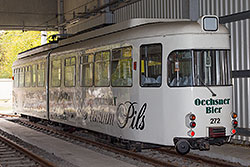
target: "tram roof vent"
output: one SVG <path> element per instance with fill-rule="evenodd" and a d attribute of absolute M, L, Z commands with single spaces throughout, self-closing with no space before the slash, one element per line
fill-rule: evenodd
<path fill-rule="evenodd" d="M 215 15 L 205 15 L 201 17 L 198 21 L 198 22 L 201 26 L 204 31 L 218 31 L 219 29 L 219 18 Z"/>

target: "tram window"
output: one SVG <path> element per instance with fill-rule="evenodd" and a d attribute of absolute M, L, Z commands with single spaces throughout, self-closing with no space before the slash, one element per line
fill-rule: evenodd
<path fill-rule="evenodd" d="M 44 85 L 45 78 L 44 80 L 45 76 L 44 78 L 45 75 L 45 72 L 44 63 L 40 63 L 42 64 L 38 64 L 37 67 L 37 73 L 38 87 L 43 87 Z"/>
<path fill-rule="evenodd" d="M 140 48 L 140 85 L 143 87 L 160 87 L 162 82 L 162 45 L 160 44 L 152 44 L 150 45 L 142 45 Z"/>
<path fill-rule="evenodd" d="M 132 47 L 124 47 L 126 48 L 121 48 L 112 50 L 112 55 L 111 74 L 111 82 L 112 86 L 116 87 L 127 86 L 132 86 Z"/>
<path fill-rule="evenodd" d="M 19 87 L 24 87 L 24 67 L 20 68 L 20 75 L 19 73 L 20 80 Z"/>
<path fill-rule="evenodd" d="M 16 71 L 16 80 L 15 78 L 16 82 L 16 87 L 19 87 L 20 77 L 20 68 L 17 68 Z"/>
<path fill-rule="evenodd" d="M 95 54 L 95 71 L 94 80 L 95 86 L 109 86 L 109 74 L 110 68 L 109 70 L 110 62 L 110 51 L 102 51 L 104 52 L 99 52 Z"/>
<path fill-rule="evenodd" d="M 51 62 L 52 66 L 52 72 L 51 76 L 52 78 L 51 77 L 52 83 L 50 84 L 54 87 L 59 87 L 61 84 L 61 60 L 55 60 Z"/>
<path fill-rule="evenodd" d="M 187 50 L 185 51 L 175 51 L 170 54 L 168 58 L 168 85 L 172 87 L 177 86 L 203 86 L 208 85 L 206 86 L 217 85 L 231 85 L 231 77 L 230 52 L 227 50 Z"/>
<path fill-rule="evenodd" d="M 17 69 L 14 69 L 13 72 L 14 79 L 13 83 L 13 87 L 17 87 L 16 83 L 17 77 L 16 79 L 17 75 Z"/>
<path fill-rule="evenodd" d="M 66 87 L 74 87 L 75 85 L 76 75 L 75 77 L 76 71 L 76 58 L 74 57 L 70 57 L 72 58 L 66 58 L 64 61 L 64 67 L 65 65 L 64 72 L 64 83 Z"/>
<path fill-rule="evenodd" d="M 16 77 L 15 79 L 16 75 L 16 70 L 15 68 L 12 72 L 12 76 L 14 76 L 13 87 L 16 87 L 16 79 L 15 81 Z"/>
<path fill-rule="evenodd" d="M 13 87 L 18 87 L 18 76 L 17 78 L 18 74 L 17 76 L 18 72 L 17 74 L 17 68 L 13 70 L 13 74 L 14 78 Z"/>
<path fill-rule="evenodd" d="M 194 63 L 194 86 L 198 86 L 211 85 L 231 85 L 231 75 L 230 52 L 227 50 L 195 50 L 193 51 Z"/>
<path fill-rule="evenodd" d="M 31 85 L 31 68 L 32 67 L 28 66 L 26 67 L 25 68 L 25 87 L 30 87 Z"/>
<path fill-rule="evenodd" d="M 84 86 L 88 87 L 93 86 L 93 69 L 94 55 L 92 54 L 88 54 L 90 55 L 84 55 L 80 57 L 80 86 Z"/>
<path fill-rule="evenodd" d="M 169 86 L 188 86 L 192 85 L 192 56 L 190 51 L 175 51 L 171 53 L 168 58 L 168 82 Z"/>
<path fill-rule="evenodd" d="M 32 65 L 32 86 L 35 87 L 36 86 L 37 78 L 37 65 Z"/>

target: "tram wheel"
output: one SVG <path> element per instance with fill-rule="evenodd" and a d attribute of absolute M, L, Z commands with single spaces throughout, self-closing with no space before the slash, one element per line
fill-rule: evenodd
<path fill-rule="evenodd" d="M 183 155 L 187 154 L 190 150 L 190 145 L 187 140 L 182 139 L 180 140 L 176 143 L 176 151 L 181 154 Z"/>

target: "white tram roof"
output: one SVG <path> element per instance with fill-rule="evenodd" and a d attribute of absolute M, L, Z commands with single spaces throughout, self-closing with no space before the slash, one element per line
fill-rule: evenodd
<path fill-rule="evenodd" d="M 19 59 L 29 56 L 42 52 L 50 50 L 57 47 L 59 45 L 56 43 L 50 43 L 43 45 L 33 48 L 30 49 L 26 51 L 19 53 L 17 57 Z"/>
<path fill-rule="evenodd" d="M 133 37 L 145 37 L 155 35 L 155 36 L 160 35 L 186 34 L 191 34 L 195 33 L 197 34 L 212 33 L 216 32 L 205 32 L 202 28 L 199 22 L 195 22 L 188 19 L 150 19 L 136 18 L 132 19 L 126 21 L 109 26 L 81 34 L 73 36 L 63 40 L 60 40 L 58 44 L 54 44 L 43 47 L 36 49 L 32 49 L 19 54 L 17 58 L 23 58 L 32 55 L 55 48 L 65 46 L 72 43 L 79 42 L 89 39 L 91 39 L 105 35 L 111 34 L 138 27 L 144 27 L 140 33 L 136 32 L 129 35 L 133 35 Z M 226 34 L 230 33 L 225 27 L 220 25 L 218 31 L 215 33 Z"/>
<path fill-rule="evenodd" d="M 85 33 L 77 35 L 61 41 L 59 41 L 59 46 L 69 44 L 73 42 L 75 42 L 97 37 L 127 30 L 138 27 L 143 27 L 146 29 L 142 29 L 143 33 L 131 32 L 135 38 L 138 37 L 149 36 L 156 35 L 154 36 L 161 35 L 185 34 L 190 34 L 197 33 L 195 34 L 208 33 L 219 33 L 228 34 L 228 30 L 223 26 L 219 25 L 218 31 L 205 31 L 203 30 L 199 19 L 196 23 L 196 21 L 192 21 L 189 19 L 152 19 L 138 18 L 134 18 L 136 19 L 132 19 L 119 23 L 99 29 Z"/>
<path fill-rule="evenodd" d="M 191 21 L 188 19 L 155 19 L 139 18 L 135 18 L 133 19 L 127 20 L 116 24 L 99 29 L 89 32 L 77 35 L 61 41 L 58 43 L 61 45 L 63 45 L 71 43 L 72 41 L 76 42 L 84 39 L 93 38 L 100 36 L 125 30 L 140 26 L 149 24 L 158 23 L 176 22 Z"/>

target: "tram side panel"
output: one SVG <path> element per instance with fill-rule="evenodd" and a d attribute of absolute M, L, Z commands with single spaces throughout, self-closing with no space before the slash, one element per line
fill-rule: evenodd
<path fill-rule="evenodd" d="M 78 99 L 76 99 L 76 98 L 80 92 L 78 89 L 78 92 L 74 86 L 76 86 L 76 73 L 75 68 L 72 69 L 71 67 L 75 67 L 77 58 L 75 54 L 76 53 L 67 54 L 59 53 L 61 54 L 51 55 L 50 60 L 50 68 L 49 99 L 50 97 L 49 104 L 49 116 L 50 120 L 67 124 L 74 126 L 76 126 L 75 120 L 77 111 L 77 107 Z M 66 58 L 69 69 L 67 69 L 71 72 L 69 76 L 65 77 L 65 75 L 64 70 L 65 72 Z M 70 82 L 65 82 L 65 78 L 66 78 L 69 77 Z M 71 60 L 72 61 L 72 65 L 74 66 L 71 66 Z M 65 83 L 66 83 L 67 86 L 65 86 Z M 70 71 L 73 70 L 75 71 Z"/>
<path fill-rule="evenodd" d="M 28 115 L 45 119 L 47 119 L 46 108 L 46 97 L 45 82 L 46 82 L 45 78 L 45 74 L 46 70 L 44 61 L 38 60 L 40 61 L 35 61 L 32 63 L 24 63 L 23 65 L 19 65 L 14 67 L 14 72 L 13 105 L 13 109 L 16 113 L 21 114 Z"/>

